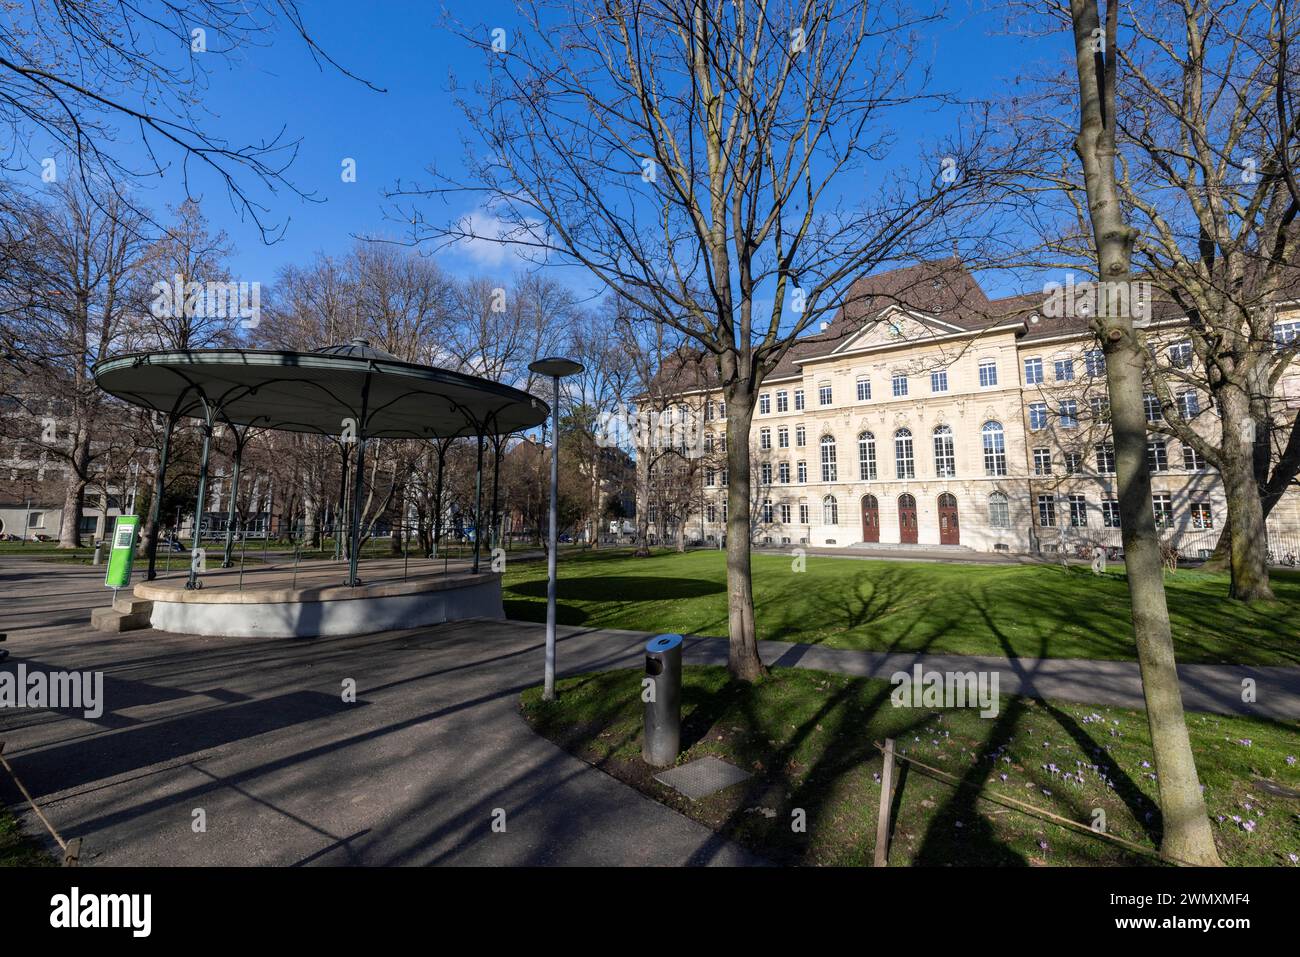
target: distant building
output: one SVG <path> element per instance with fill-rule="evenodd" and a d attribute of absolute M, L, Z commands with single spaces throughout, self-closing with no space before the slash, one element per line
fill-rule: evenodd
<path fill-rule="evenodd" d="M 1109 434 L 1104 360 L 1084 316 L 1047 316 L 1042 295 L 989 300 L 969 273 L 954 261 L 924 264 L 859 280 L 852 305 L 817 333 L 799 340 L 762 385 L 750 430 L 752 537 L 756 544 L 915 546 L 1018 552 L 1051 552 L 1120 545 L 1118 496 Z M 655 504 L 655 488 L 691 481 L 685 523 L 690 538 L 714 542 L 726 532 L 726 422 L 722 393 L 707 363 L 678 362 L 660 373 L 669 414 L 701 422 L 704 460 L 700 467 L 662 470 L 649 481 L 650 535 L 671 541 L 678 530 L 665 524 Z M 1153 431 L 1148 447 L 1155 511 L 1164 536 L 1189 558 L 1207 554 L 1217 541 L 1227 511 L 1221 477 L 1191 448 Z M 1148 338 L 1180 363 L 1192 361 L 1182 316 L 1162 308 L 1147 323 Z M 1300 542 L 1300 496 L 1290 490 L 1269 517 L 1270 547 L 1280 555 Z M 1208 436 L 1219 427 L 1206 393 L 1188 385 L 1177 397 L 1195 428 Z M 1279 307 L 1275 336 L 1280 344 L 1300 337 L 1300 303 Z M 1287 374 L 1278 385 L 1277 401 L 1292 417 L 1300 406 L 1300 374 Z M 1158 423 L 1161 409 L 1148 399 L 1148 418 Z"/>

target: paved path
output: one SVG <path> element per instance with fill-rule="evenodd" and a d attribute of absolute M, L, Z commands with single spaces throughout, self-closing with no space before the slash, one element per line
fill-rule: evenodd
<path fill-rule="evenodd" d="M 87 865 L 408 864 L 540 865 L 545 864 L 740 864 L 760 861 L 708 830 L 567 754 L 530 731 L 516 711 L 519 692 L 541 680 L 544 629 L 472 622 L 366 636 L 304 640 L 213 639 L 145 631 L 106 636 L 88 629 L 89 609 L 105 602 L 101 570 L 6 560 L 0 563 L 0 625 L 13 656 L 0 668 L 102 669 L 107 712 L 95 721 L 70 712 L 0 711 L 0 732 L 9 760 L 64 834 L 83 837 Z M 594 636 L 565 643 L 564 656 L 574 666 L 604 667 L 615 647 Z M 341 688 L 348 679 L 357 682 L 356 704 L 342 703 Z M 18 796 L 9 781 L 0 782 L 0 797 L 12 804 Z M 206 834 L 191 829 L 196 808 L 206 814 Z M 505 833 L 491 829 L 496 808 L 505 811 Z"/>
<path fill-rule="evenodd" d="M 106 636 L 88 629 L 89 609 L 106 601 L 100 570 L 26 561 L 0 560 L 0 630 L 9 632 L 9 672 L 19 665 L 104 671 L 107 711 L 94 721 L 75 713 L 2 711 L 0 729 L 7 755 L 64 833 L 84 837 L 88 864 L 734 864 L 758 861 L 702 827 L 568 755 L 531 732 L 517 714 L 518 693 L 541 678 L 544 628 L 518 622 L 470 622 L 372 635 L 308 640 L 200 638 L 148 631 Z M 1141 707 L 1136 664 L 1125 662 L 1007 659 L 928 654 L 924 666 L 939 670 L 998 669 L 1002 693 L 1026 692 L 1071 701 Z M 1300 718 L 1300 669 L 1190 665 L 1180 668 L 1187 705 L 1194 709 Z M 561 675 L 641 665 L 645 633 L 561 627 L 558 653 Z M 918 661 L 917 655 L 857 652 L 762 641 L 765 662 L 886 678 Z M 725 663 L 725 639 L 690 638 L 687 661 Z M 1240 703 L 1241 678 L 1258 681 L 1258 704 Z M 348 679 L 356 682 L 357 703 L 344 704 L 339 691 Z M 208 831 L 196 835 L 191 826 L 195 809 L 204 811 Z M 497 808 L 505 811 L 506 833 L 492 832 L 492 817 Z M 6 780 L 0 793 L 10 803 L 17 797 Z"/>

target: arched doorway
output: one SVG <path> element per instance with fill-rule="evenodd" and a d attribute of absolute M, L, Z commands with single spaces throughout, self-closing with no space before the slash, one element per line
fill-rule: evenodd
<path fill-rule="evenodd" d="M 940 545 L 956 545 L 960 544 L 957 500 L 951 493 L 943 493 L 938 500 L 938 511 L 940 535 Z"/>
<path fill-rule="evenodd" d="M 916 544 L 918 540 L 917 508 L 915 498 L 910 494 L 905 493 L 898 498 L 899 525 L 899 541 L 903 544 Z"/>
<path fill-rule="evenodd" d="M 873 495 L 868 494 L 863 497 L 861 501 L 863 542 L 878 543 L 880 539 L 880 529 L 879 506 L 877 498 Z"/>

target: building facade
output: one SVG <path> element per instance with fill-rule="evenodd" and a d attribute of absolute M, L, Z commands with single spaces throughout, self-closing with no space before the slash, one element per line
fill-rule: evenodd
<path fill-rule="evenodd" d="M 1104 358 L 1083 317 L 1044 315 L 1042 296 L 988 300 L 965 270 L 931 281 L 914 275 L 904 284 L 916 307 L 893 295 L 878 310 L 867 306 L 797 343 L 760 389 L 750 432 L 752 535 L 754 544 L 948 548 L 988 552 L 1088 554 L 1094 546 L 1120 546 L 1118 498 L 1108 423 Z M 694 490 L 684 513 L 651 515 L 651 533 L 664 541 L 684 533 L 688 540 L 716 544 L 726 532 L 725 408 L 720 392 L 698 374 L 695 382 L 670 390 L 664 414 L 701 423 L 700 464 L 650 477 L 649 488 L 690 480 Z M 1156 516 L 1166 540 L 1187 558 L 1204 557 L 1214 548 L 1227 512 L 1221 480 L 1200 455 L 1171 437 L 1153 431 L 1148 444 Z M 1279 557 L 1300 550 L 1300 497 L 1289 491 L 1269 517 L 1270 549 Z M 1145 323 L 1150 347 L 1174 366 L 1191 361 L 1181 317 L 1169 316 Z M 1219 428 L 1206 392 L 1189 386 L 1177 392 L 1178 406 L 1197 431 L 1209 437 Z M 1293 419 L 1300 404 L 1300 376 L 1283 376 L 1274 408 Z M 1300 334 L 1300 310 L 1278 312 L 1277 336 L 1288 343 Z M 1160 402 L 1148 395 L 1148 421 L 1161 422 Z M 896 275 L 870 279 L 897 288 Z"/>

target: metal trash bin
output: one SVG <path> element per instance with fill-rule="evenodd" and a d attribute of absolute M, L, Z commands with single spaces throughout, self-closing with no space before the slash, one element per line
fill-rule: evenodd
<path fill-rule="evenodd" d="M 651 639 L 646 645 L 646 681 L 643 685 L 642 695 L 645 706 L 645 714 L 642 756 L 648 764 L 658 767 L 670 766 L 676 761 L 680 747 L 681 728 L 680 707 L 682 635 L 664 634 Z"/>

